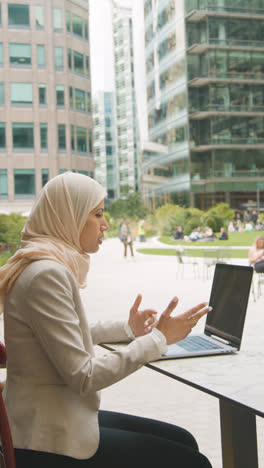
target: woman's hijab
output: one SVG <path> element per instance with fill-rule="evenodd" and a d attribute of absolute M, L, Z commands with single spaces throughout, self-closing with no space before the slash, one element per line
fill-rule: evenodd
<path fill-rule="evenodd" d="M 50 180 L 44 187 L 40 193 L 31 211 L 21 235 L 21 247 L 0 270 L 0 314 L 6 295 L 16 279 L 22 271 L 30 262 L 43 259 L 56 261 L 66 266 L 73 274 L 79 287 L 84 287 L 86 277 L 89 267 L 89 255 L 82 250 L 80 243 L 80 235 L 86 223 L 89 213 L 105 198 L 106 193 L 102 186 L 93 179 L 84 175 L 70 172 L 66 172 Z"/>

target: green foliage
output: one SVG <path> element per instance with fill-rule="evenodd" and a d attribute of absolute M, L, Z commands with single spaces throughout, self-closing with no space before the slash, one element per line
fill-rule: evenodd
<path fill-rule="evenodd" d="M 203 222 L 203 226 L 208 226 L 215 232 L 219 232 L 221 227 L 227 227 L 229 221 L 233 220 L 234 218 L 234 210 L 230 209 L 228 204 L 224 203 L 218 203 L 220 204 L 216 205 L 208 210 L 205 214 Z"/>
<path fill-rule="evenodd" d="M 0 214 L 0 242 L 3 244 L 8 246 L 11 255 L 19 248 L 20 244 L 20 238 L 21 232 L 24 226 L 26 219 L 25 217 L 18 213 L 12 213 L 9 215 Z"/>
<path fill-rule="evenodd" d="M 109 212 L 112 217 L 117 218 L 124 217 L 122 218 L 127 218 L 135 217 L 139 219 L 141 218 L 145 218 L 149 211 L 144 205 L 142 201 L 141 192 L 130 192 L 126 194 L 125 199 L 120 199 L 112 203 L 112 204 L 109 208 Z"/>

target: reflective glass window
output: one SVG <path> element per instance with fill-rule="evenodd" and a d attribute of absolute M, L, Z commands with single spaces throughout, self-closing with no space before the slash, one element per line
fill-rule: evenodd
<path fill-rule="evenodd" d="M 45 67 L 45 46 L 43 45 L 37 45 L 37 59 L 38 67 Z"/>
<path fill-rule="evenodd" d="M 65 124 L 58 124 L 58 129 L 57 127 L 58 135 L 58 147 L 59 151 L 65 151 L 66 149 L 66 129 Z"/>
<path fill-rule="evenodd" d="M 1 122 L 0 125 L 0 149 L 5 149 L 6 145 L 6 141 L 5 128 L 5 123 Z"/>
<path fill-rule="evenodd" d="M 71 85 L 69 88 L 69 102 L 70 108 L 73 108 L 74 107 L 73 98 L 73 88 Z"/>
<path fill-rule="evenodd" d="M 56 85 L 56 100 L 57 106 L 64 107 L 64 85 Z"/>
<path fill-rule="evenodd" d="M 8 180 L 7 169 L 0 169 L 0 198 L 5 199 L 9 198 L 8 197 Z"/>
<path fill-rule="evenodd" d="M 0 105 L 4 105 L 5 101 L 5 97 L 4 84 L 3 82 L 0 82 Z"/>
<path fill-rule="evenodd" d="M 49 178 L 49 169 L 41 169 L 41 177 L 42 187 L 44 187 L 44 185 L 48 182 Z"/>
<path fill-rule="evenodd" d="M 68 11 L 66 11 L 66 28 L 67 32 L 71 32 L 71 13 Z"/>
<path fill-rule="evenodd" d="M 80 110 L 85 111 L 85 92 L 81 90 L 77 89 L 75 89 L 75 108 L 76 110 Z"/>
<path fill-rule="evenodd" d="M 54 8 L 53 11 L 53 27 L 54 31 L 58 31 L 56 32 L 62 31 L 63 25 L 62 13 L 62 9 L 58 8 Z"/>
<path fill-rule="evenodd" d="M 78 153 L 79 152 L 86 153 L 87 151 L 87 132 L 86 128 L 81 127 L 77 126 L 76 129 L 77 148 Z"/>
<path fill-rule="evenodd" d="M 88 139 L 89 149 L 89 153 L 92 154 L 93 150 L 93 146 L 92 131 L 90 128 L 88 131 Z"/>
<path fill-rule="evenodd" d="M 44 7 L 42 6 L 35 6 L 35 18 L 36 28 L 39 29 L 44 29 Z"/>
<path fill-rule="evenodd" d="M 84 20 L 84 36 L 87 41 L 89 39 L 89 35 L 88 22 L 87 20 Z"/>
<path fill-rule="evenodd" d="M 55 68 L 58 70 L 62 70 L 64 68 L 63 53 L 63 47 L 56 47 L 54 48 L 54 52 Z"/>
<path fill-rule="evenodd" d="M 11 103 L 15 105 L 32 105 L 33 101 L 33 96 L 32 83 L 11 83 L 10 88 L 11 86 Z"/>
<path fill-rule="evenodd" d="M 2 23 L 2 16 L 1 3 L 0 6 L 0 26 Z"/>
<path fill-rule="evenodd" d="M 46 123 L 40 123 L 40 141 L 41 151 L 47 151 L 48 149 L 48 124 Z"/>
<path fill-rule="evenodd" d="M 87 112 L 90 113 L 91 113 L 92 109 L 91 108 L 91 92 L 87 92 Z"/>
<path fill-rule="evenodd" d="M 76 72 L 82 74 L 84 74 L 84 55 L 78 52 L 74 51 L 73 52 L 74 70 Z"/>
<path fill-rule="evenodd" d="M 26 196 L 34 198 L 36 192 L 35 191 L 35 170 L 33 169 L 14 169 L 14 186 L 15 198 L 23 198 Z"/>
<path fill-rule="evenodd" d="M 68 69 L 71 70 L 72 70 L 72 50 L 70 49 L 68 49 Z"/>
<path fill-rule="evenodd" d="M 81 17 L 74 14 L 72 14 L 72 29 L 73 33 L 81 37 L 83 36 L 83 21 Z"/>
<path fill-rule="evenodd" d="M 87 56 L 85 57 L 86 63 L 86 75 L 89 79 L 90 75 L 90 60 L 89 56 Z"/>
<path fill-rule="evenodd" d="M 29 7 L 28 5 L 18 4 L 8 4 L 8 23 L 9 25 L 20 26 L 29 27 L 30 23 L 29 16 Z"/>
<path fill-rule="evenodd" d="M 9 52 L 10 64 L 13 65 L 20 65 L 22 66 L 27 65 L 31 65 L 31 46 L 30 44 L 26 44 L 10 43 L 9 46 Z"/>
<path fill-rule="evenodd" d="M 39 101 L 39 105 L 41 106 L 45 106 L 47 104 L 46 95 L 46 85 L 44 84 L 39 84 L 38 87 Z"/>
<path fill-rule="evenodd" d="M 71 148 L 74 153 L 75 150 L 75 128 L 72 124 L 71 126 Z"/>
<path fill-rule="evenodd" d="M 14 151 L 19 150 L 33 150 L 34 146 L 34 130 L 33 123 L 14 123 L 13 122 L 12 127 L 13 147 Z"/>
<path fill-rule="evenodd" d="M 3 65 L 3 45 L 4 44 L 0 43 L 0 66 Z"/>

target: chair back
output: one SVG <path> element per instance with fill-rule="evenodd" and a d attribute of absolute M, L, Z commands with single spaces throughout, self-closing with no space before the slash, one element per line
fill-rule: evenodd
<path fill-rule="evenodd" d="M 0 430 L 1 446 L 2 448 L 0 454 L 0 466 L 6 468 L 16 468 L 15 457 L 12 438 L 6 411 L 3 398 L 0 391 Z M 5 346 L 0 341 L 0 363 L 3 367 L 6 363 L 7 358 Z"/>

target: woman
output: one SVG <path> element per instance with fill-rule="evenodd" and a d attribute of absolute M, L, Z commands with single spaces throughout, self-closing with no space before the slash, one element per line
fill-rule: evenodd
<path fill-rule="evenodd" d="M 206 457 L 199 453 L 196 441 L 187 431 L 169 424 L 117 413 L 99 411 L 100 390 L 122 379 L 140 368 L 146 363 L 161 356 L 169 344 L 184 338 L 210 308 L 203 303 L 176 317 L 170 317 L 179 299 L 174 298 L 159 319 L 155 319 L 156 313 L 153 309 L 139 310 L 141 299 L 139 294 L 130 310 L 128 322 L 112 321 L 94 324 L 88 322 L 89 310 L 85 313 L 80 297 L 79 288 L 84 287 L 89 265 L 89 254 L 97 252 L 102 242 L 105 232 L 109 227 L 103 215 L 105 191 L 97 182 L 86 176 L 68 172 L 52 179 L 42 190 L 33 208 L 22 232 L 21 247 L 0 271 L 0 287 L 2 304 L 4 311 L 5 340 L 8 358 L 7 377 L 4 396 L 15 448 L 17 467 L 60 468 L 101 467 L 112 464 L 117 468 L 167 465 L 182 466 L 207 468 L 211 466 Z M 93 346 L 101 342 L 115 342 L 124 340 L 131 341 L 127 348 L 116 352 L 108 352 L 102 356 L 95 356 Z"/>
<path fill-rule="evenodd" d="M 127 248 L 129 245 L 131 256 L 134 257 L 133 247 L 133 243 L 132 234 L 130 226 L 130 221 L 127 219 L 122 225 L 120 230 L 121 238 L 122 243 L 123 241 L 124 249 L 124 255 L 125 259 L 127 256 Z"/>
<path fill-rule="evenodd" d="M 261 273 L 264 272 L 264 236 L 262 235 L 258 235 L 260 236 L 257 236 L 253 245 L 250 249 L 248 254 L 249 262 L 254 268 L 257 273 Z"/>

